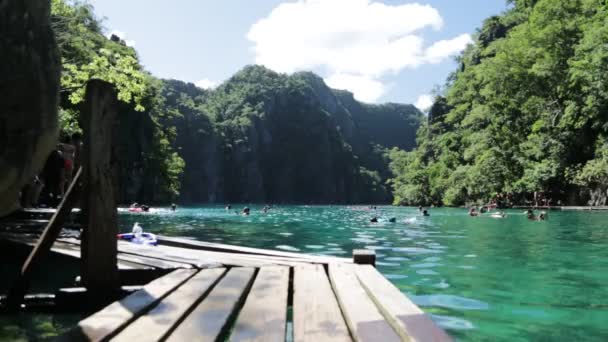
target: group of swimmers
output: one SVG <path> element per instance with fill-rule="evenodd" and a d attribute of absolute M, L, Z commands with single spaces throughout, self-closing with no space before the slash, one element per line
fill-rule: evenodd
<path fill-rule="evenodd" d="M 129 206 L 129 211 L 136 212 L 149 212 L 150 210 L 150 206 L 144 204 L 140 204 L 136 202 L 135 202 Z M 170 207 L 171 211 L 176 211 L 177 205 L 174 203 L 172 203 Z"/>
<path fill-rule="evenodd" d="M 250 208 L 248 207 L 244 207 L 240 213 L 240 215 L 247 216 L 249 216 L 251 212 Z M 265 205 L 262 209 L 263 214 L 264 213 L 266 213 L 273 207 L 269 205 Z M 230 205 L 226 205 L 225 208 L 226 212 L 227 211 L 232 209 L 232 206 Z M 239 212 L 235 210 L 234 212 L 235 212 L 238 216 Z"/>
<path fill-rule="evenodd" d="M 543 221 L 547 219 L 547 214 L 545 211 L 541 211 L 539 215 L 537 216 L 535 215 L 533 210 L 532 209 L 528 209 L 526 212 L 526 215 L 529 220 L 536 221 Z"/>
<path fill-rule="evenodd" d="M 486 206 L 482 206 L 478 211 L 476 207 L 469 208 L 469 216 L 476 217 L 489 212 L 489 216 L 495 218 L 506 218 L 506 213 L 498 211 L 496 212 L 491 212 L 494 208 Z M 545 211 L 541 211 L 539 215 L 535 215 L 533 209 L 529 209 L 525 212 L 524 212 L 529 220 L 538 221 L 543 221 L 547 219 L 547 214 Z"/>
<path fill-rule="evenodd" d="M 482 214 L 489 213 L 489 216 L 495 218 L 505 218 L 506 214 L 505 213 L 500 211 L 496 211 L 492 212 L 496 207 L 488 206 L 483 206 L 479 208 L 479 210 L 475 207 L 470 208 L 468 214 L 473 217 L 479 216 Z"/>
<path fill-rule="evenodd" d="M 430 216 L 430 214 L 428 210 L 423 208 L 421 205 L 418 209 L 421 216 Z M 370 220 L 371 223 L 377 223 L 380 221 L 379 220 L 378 216 L 373 216 Z M 392 223 L 396 223 L 397 220 L 396 217 L 392 217 L 388 219 L 388 222 Z M 376 207 L 372 207 L 375 209 L 376 209 Z M 408 220 L 405 221 L 408 222 Z"/>

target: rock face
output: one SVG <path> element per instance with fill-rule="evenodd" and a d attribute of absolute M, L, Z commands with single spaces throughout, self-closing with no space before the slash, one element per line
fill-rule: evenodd
<path fill-rule="evenodd" d="M 36 173 L 41 169 L 49 153 L 57 141 L 58 129 L 57 113 L 60 67 L 60 61 L 56 45 L 49 21 L 50 2 L 42 0 L 0 0 L 0 216 L 14 209 L 22 186 Z"/>
<path fill-rule="evenodd" d="M 242 70 L 216 90 L 209 92 L 179 81 L 164 81 L 163 95 L 167 109 L 180 114 L 162 124 L 175 127 L 177 137 L 174 146 L 186 164 L 179 201 L 192 203 L 215 202 L 238 203 L 254 202 L 283 203 L 333 203 L 390 202 L 390 194 L 384 183 L 388 176 L 388 162 L 382 155 L 383 149 L 395 147 L 410 149 L 415 145 L 415 134 L 420 122 L 421 113 L 412 106 L 398 104 L 372 105 L 356 102 L 351 93 L 330 89 L 321 78 L 312 73 L 297 73 L 290 76 L 278 74 L 259 66 L 250 66 Z"/>

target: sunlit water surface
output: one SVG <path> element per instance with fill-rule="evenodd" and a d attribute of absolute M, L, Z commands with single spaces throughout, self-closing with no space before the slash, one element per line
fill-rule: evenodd
<path fill-rule="evenodd" d="M 374 212 L 361 207 L 327 206 L 277 206 L 264 215 L 260 207 L 252 206 L 252 214 L 247 217 L 236 214 L 234 210 L 226 211 L 223 207 L 209 206 L 193 208 L 180 208 L 175 212 L 162 209 L 145 214 L 132 214 L 122 211 L 120 216 L 121 230 L 127 232 L 135 221 L 140 222 L 146 231 L 167 235 L 255 247 L 348 257 L 355 248 L 375 249 L 378 259 L 378 269 L 456 339 L 468 341 L 489 340 L 608 340 L 608 212 L 551 212 L 547 222 L 529 222 L 520 211 L 510 210 L 505 220 L 486 217 L 469 217 L 464 209 L 432 209 L 430 218 L 418 216 L 418 209 L 386 207 L 378 208 L 379 223 L 368 222 Z M 385 222 L 390 217 L 397 217 L 397 223 Z"/>

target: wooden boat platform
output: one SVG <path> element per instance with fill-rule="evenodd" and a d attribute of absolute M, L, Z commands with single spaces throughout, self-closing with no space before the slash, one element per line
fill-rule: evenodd
<path fill-rule="evenodd" d="M 259 249 L 159 236 L 159 246 L 145 246 L 118 241 L 117 266 L 121 272 L 140 271 L 153 273 L 138 290 L 86 318 L 59 339 L 66 341 L 169 341 L 225 341 L 451 341 L 450 337 L 398 289 L 371 265 L 357 264 L 350 259 Z M 56 240 L 51 248 L 52 252 L 76 258 L 80 258 L 80 240 L 64 237 Z M 33 246 L 38 239 L 34 234 L 10 231 L 0 233 L 0 239 Z"/>
<path fill-rule="evenodd" d="M 434 324 L 431 319 L 370 265 L 332 263 L 325 266 L 320 264 L 303 264 L 295 266 L 219 267 L 200 270 L 192 269 L 176 270 L 151 282 L 138 291 L 112 304 L 83 320 L 73 329 L 59 339 L 67 341 L 111 340 L 116 341 L 225 341 L 369 341 L 450 341 L 448 335 Z"/>

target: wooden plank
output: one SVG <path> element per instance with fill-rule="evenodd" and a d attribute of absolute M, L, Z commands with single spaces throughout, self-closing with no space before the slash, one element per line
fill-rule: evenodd
<path fill-rule="evenodd" d="M 385 318 L 403 339 L 408 339 L 412 341 L 451 341 L 451 338 L 440 328 L 418 307 L 413 303 L 397 288 L 389 281 L 385 278 L 372 266 L 356 266 L 356 273 L 362 285 L 383 314 Z"/>
<path fill-rule="evenodd" d="M 192 268 L 192 265 L 188 263 L 177 262 L 173 261 L 154 258 L 142 255 L 136 255 L 127 253 L 123 253 L 119 252 L 117 255 L 118 262 L 123 261 L 148 267 L 151 267 L 161 269 L 191 268 Z M 79 251 L 79 247 L 77 244 L 67 243 L 62 239 L 55 244 L 59 247 L 70 250 Z"/>
<path fill-rule="evenodd" d="M 294 341 L 298 342 L 345 341 L 352 341 L 337 301 L 335 297 L 324 269 L 321 265 L 307 265 L 294 268 L 293 323 L 294 337 Z"/>
<path fill-rule="evenodd" d="M 128 260 L 132 262 L 140 262 L 146 265 L 167 269 L 178 268 L 208 268 L 221 266 L 220 262 L 211 261 L 207 262 L 203 260 L 189 256 L 186 258 L 173 254 L 167 254 L 165 250 L 159 249 L 155 246 L 138 245 L 123 241 L 118 241 L 118 260 Z M 70 244 L 76 247 L 80 245 L 80 240 L 72 238 L 59 239 L 58 242 Z M 181 253 L 185 255 L 187 253 Z"/>
<path fill-rule="evenodd" d="M 281 258 L 299 259 L 296 261 L 307 262 L 322 263 L 326 264 L 332 262 L 339 262 L 352 263 L 352 260 L 345 258 L 326 256 L 311 255 L 300 253 L 296 253 L 273 250 L 255 248 L 224 244 L 207 242 L 166 236 L 158 236 L 159 244 L 170 246 L 185 248 L 219 252 L 246 254 L 264 256 L 283 257 Z"/>
<path fill-rule="evenodd" d="M 298 262 L 280 260 L 271 257 L 243 255 L 187 249 L 167 246 L 148 246 L 136 245 L 126 242 L 120 241 L 118 247 L 120 252 L 147 256 L 182 262 L 188 262 L 198 267 L 208 267 L 208 265 L 219 265 L 243 267 L 259 267 L 276 265 L 295 266 Z"/>
<path fill-rule="evenodd" d="M 113 85 L 102 80 L 92 79 L 87 82 L 85 97 L 82 113 L 82 124 L 84 140 L 82 160 L 83 180 L 83 196 L 82 200 L 85 216 L 82 235 L 81 252 L 82 265 L 81 274 L 84 286 L 102 301 L 105 297 L 110 298 L 110 294 L 119 286 L 117 263 L 117 245 L 116 236 L 118 232 L 117 215 L 116 177 L 118 164 L 114 149 L 113 136 L 117 122 L 117 94 Z"/>
<path fill-rule="evenodd" d="M 361 285 L 355 273 L 355 265 L 337 264 L 329 264 L 329 273 L 332 285 L 350 331 L 355 341 L 400 341 L 400 338 L 381 314 L 375 304 L 368 296 L 365 290 Z"/>
<path fill-rule="evenodd" d="M 250 342 L 257 341 L 261 342 L 268 341 L 285 341 L 285 336 L 287 309 L 289 277 L 289 267 L 272 266 L 270 267 L 264 267 L 259 270 L 252 288 L 247 297 L 245 304 L 238 317 L 230 339 L 232 341 L 246 341 Z"/>
<path fill-rule="evenodd" d="M 212 287 L 224 273 L 227 269 L 219 268 L 217 269 L 210 269 L 201 271 L 194 276 L 165 298 L 156 306 L 150 311 L 133 322 L 111 340 L 128 342 L 148 340 L 161 340 L 190 308 L 209 292 Z"/>
<path fill-rule="evenodd" d="M 57 210 L 45 228 L 40 238 L 28 256 L 21 269 L 9 292 L 7 300 L 7 306 L 12 309 L 17 309 L 29 287 L 30 279 L 34 271 L 43 258 L 47 255 L 62 229 L 63 224 L 71 212 L 72 209 L 80 197 L 80 182 L 82 173 L 82 169 L 78 169 L 76 174 Z"/>
<path fill-rule="evenodd" d="M 77 326 L 59 338 L 60 341 L 99 341 L 108 339 L 140 315 L 144 311 L 155 305 L 175 289 L 196 273 L 195 270 L 180 269 L 173 272 L 150 283 L 141 290 L 136 292 L 121 300 L 113 303 L 98 312 L 79 322 Z"/>
<path fill-rule="evenodd" d="M 167 341 L 216 341 L 226 333 L 227 326 L 231 318 L 240 305 L 253 278 L 254 272 L 254 268 L 233 268 L 226 275 L 214 288 L 208 296 L 193 310 L 168 338 Z"/>

